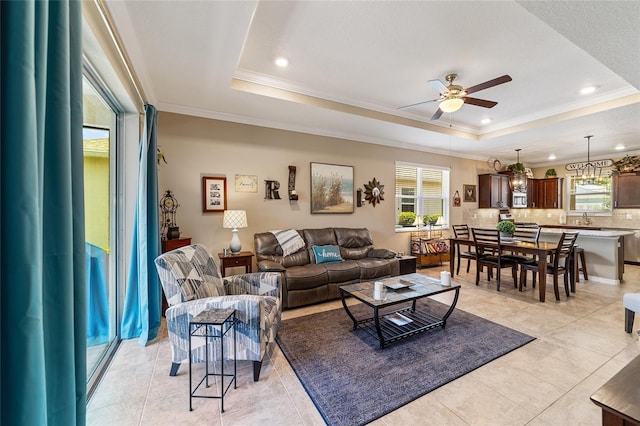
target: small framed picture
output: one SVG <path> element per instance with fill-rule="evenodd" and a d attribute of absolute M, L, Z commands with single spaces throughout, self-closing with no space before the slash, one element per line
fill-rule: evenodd
<path fill-rule="evenodd" d="M 453 197 L 453 206 L 456 207 L 460 207 L 461 205 L 461 199 L 458 191 L 456 190 Z"/>
<path fill-rule="evenodd" d="M 237 192 L 258 193 L 258 179 L 256 175 L 243 175 L 235 174 L 235 191 Z"/>
<path fill-rule="evenodd" d="M 202 183 L 203 212 L 224 212 L 226 208 L 227 193 L 226 188 L 226 177 L 218 177 L 202 176 Z"/>
<path fill-rule="evenodd" d="M 476 185 L 469 185 L 465 184 L 464 186 L 463 184 L 464 198 L 464 202 L 476 202 Z"/>

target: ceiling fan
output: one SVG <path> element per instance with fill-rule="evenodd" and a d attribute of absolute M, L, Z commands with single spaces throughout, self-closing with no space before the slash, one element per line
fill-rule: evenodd
<path fill-rule="evenodd" d="M 512 81 L 512 79 L 508 74 L 479 84 L 465 89 L 461 85 L 452 84 L 457 77 L 457 73 L 447 74 L 445 78 L 449 85 L 447 86 L 439 80 L 429 80 L 428 83 L 441 93 L 439 98 L 399 107 L 399 109 L 404 109 L 431 102 L 439 102 L 439 107 L 430 120 L 437 120 L 445 112 L 454 112 L 461 108 L 464 103 L 489 108 L 493 108 L 498 102 L 469 97 L 467 95 L 473 93 L 495 86 Z"/>

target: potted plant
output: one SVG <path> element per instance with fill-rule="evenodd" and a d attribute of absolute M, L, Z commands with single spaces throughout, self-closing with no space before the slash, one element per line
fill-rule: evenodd
<path fill-rule="evenodd" d="M 547 170 L 545 174 L 545 178 L 552 178 L 557 177 L 557 174 L 554 168 L 551 168 Z"/>
<path fill-rule="evenodd" d="M 519 162 L 515 163 L 514 163 L 507 166 L 507 170 L 510 171 L 519 173 L 523 173 L 525 172 L 525 168 L 523 164 Z"/>
<path fill-rule="evenodd" d="M 505 236 L 512 237 L 515 231 L 515 224 L 510 221 L 504 220 L 502 221 L 501 221 L 497 224 L 496 229 L 500 232 L 502 236 Z"/>
<path fill-rule="evenodd" d="M 413 212 L 401 212 L 399 215 L 398 220 L 398 224 L 402 226 L 412 226 L 416 218 L 416 214 Z"/>
<path fill-rule="evenodd" d="M 430 215 L 424 215 L 423 217 L 424 224 L 435 225 L 438 219 L 441 215 L 439 214 L 434 214 Z"/>

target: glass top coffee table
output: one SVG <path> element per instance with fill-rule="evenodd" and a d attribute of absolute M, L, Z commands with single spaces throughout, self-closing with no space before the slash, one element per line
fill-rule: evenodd
<path fill-rule="evenodd" d="M 383 348 L 391 343 L 437 327 L 445 327 L 447 319 L 454 310 L 459 295 L 460 285 L 452 282 L 450 286 L 443 286 L 438 279 L 416 273 L 381 280 L 386 290 L 386 296 L 379 300 L 374 299 L 374 282 L 363 282 L 340 287 L 341 298 L 344 309 L 353 322 L 353 329 L 363 328 L 380 342 L 380 348 Z M 455 291 L 454 298 L 448 310 L 441 319 L 416 309 L 416 300 L 445 292 Z M 369 318 L 356 319 L 346 303 L 345 297 L 350 295 L 373 309 L 373 316 Z M 385 309 L 395 305 L 401 309 Z M 409 303 L 409 306 L 400 306 Z"/>

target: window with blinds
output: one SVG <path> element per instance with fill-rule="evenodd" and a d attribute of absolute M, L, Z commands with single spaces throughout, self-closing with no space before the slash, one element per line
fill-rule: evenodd
<path fill-rule="evenodd" d="M 426 225 L 437 220 L 437 216 L 443 216 L 446 224 L 448 221 L 449 170 L 436 167 L 397 162 L 395 176 L 396 228 L 413 228 L 420 223 Z M 422 222 L 415 220 L 421 218 Z"/>

